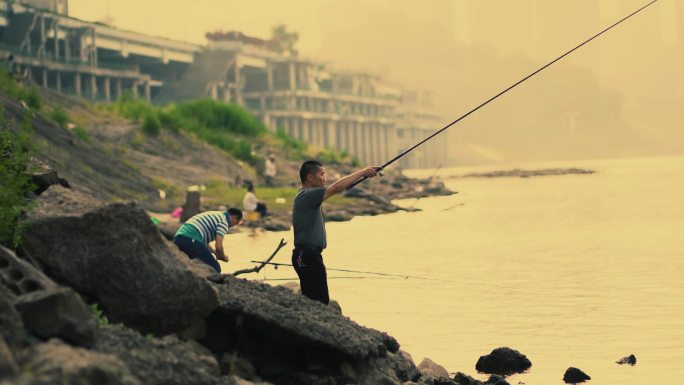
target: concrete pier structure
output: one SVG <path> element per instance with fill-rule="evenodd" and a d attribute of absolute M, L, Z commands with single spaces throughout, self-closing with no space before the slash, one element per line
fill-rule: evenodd
<path fill-rule="evenodd" d="M 19 76 L 45 87 L 95 100 L 109 101 L 117 98 L 124 89 L 150 100 L 167 79 L 174 78 L 194 60 L 195 53 L 201 50 L 201 46 L 121 30 L 99 23 L 89 22 L 69 17 L 67 0 L 25 0 L 16 2 L 0 1 L 0 56 L 4 59 L 12 57 L 12 71 Z M 112 95 L 111 82 L 116 83 L 116 94 Z"/>
<path fill-rule="evenodd" d="M 294 137 L 315 146 L 347 152 L 365 164 L 382 164 L 398 154 L 409 139 L 425 137 L 435 130 L 439 121 L 434 113 L 429 113 L 429 107 L 411 93 L 372 74 L 329 70 L 324 63 L 280 54 L 272 41 L 247 36 L 239 32 L 207 33 L 207 50 L 201 53 L 177 82 L 166 84 L 159 97 L 168 101 L 208 96 L 215 99 L 239 104 L 261 119 L 271 131 L 282 130 Z M 446 139 L 439 144 L 408 155 L 399 165 L 407 168 L 422 167 L 435 167 L 446 162 Z"/>

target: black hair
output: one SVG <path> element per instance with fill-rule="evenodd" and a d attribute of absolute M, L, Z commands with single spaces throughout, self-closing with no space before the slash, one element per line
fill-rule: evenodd
<path fill-rule="evenodd" d="M 312 174 L 318 172 L 319 168 L 324 166 L 323 165 L 323 164 L 317 161 L 313 160 L 308 160 L 310 161 L 305 161 L 302 165 L 299 173 L 302 184 L 306 182 L 308 174 Z"/>
<path fill-rule="evenodd" d="M 243 215 L 241 210 L 237 208 L 229 208 L 227 211 L 230 216 L 234 216 L 238 218 L 238 220 L 242 220 Z"/>

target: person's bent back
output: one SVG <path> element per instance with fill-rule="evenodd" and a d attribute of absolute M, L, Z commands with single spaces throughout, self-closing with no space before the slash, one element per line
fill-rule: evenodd
<path fill-rule="evenodd" d="M 238 225 L 242 219 L 242 211 L 235 208 L 231 208 L 226 211 L 209 211 L 198 214 L 186 221 L 176 233 L 174 239 L 174 243 L 186 254 L 192 259 L 198 259 L 210 266 L 218 272 L 222 272 L 217 259 L 227 262 L 229 261 L 228 257 L 224 250 L 223 243 L 223 239 L 229 228 Z M 209 245 L 211 241 L 215 241 L 215 251 Z"/>

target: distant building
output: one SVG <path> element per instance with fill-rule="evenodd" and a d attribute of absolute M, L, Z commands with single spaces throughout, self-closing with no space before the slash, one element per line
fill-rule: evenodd
<path fill-rule="evenodd" d="M 7 57 L 11 54 L 14 59 L 13 70 L 17 77 L 65 93 L 86 97 L 90 99 L 108 101 L 116 98 L 126 91 L 150 100 L 167 79 L 172 79 L 193 61 L 195 53 L 201 50 L 201 46 L 121 30 L 104 24 L 85 21 L 68 16 L 68 3 L 64 0 L 25 0 L 18 2 L 0 1 L 0 57 Z"/>
<path fill-rule="evenodd" d="M 241 105 L 262 120 L 271 131 L 282 129 L 292 136 L 315 146 L 345 151 L 367 164 L 382 164 L 437 129 L 439 118 L 432 111 L 426 94 L 406 90 L 370 73 L 335 71 L 326 64 L 280 53 L 276 42 L 244 35 L 240 32 L 207 33 L 207 47 L 121 30 L 102 23 L 91 22 L 69 17 L 67 0 L 27 0 L 19 2 L 0 1 L 0 57 L 13 57 L 12 70 L 16 77 L 64 93 L 102 101 L 115 100 L 125 92 L 158 102 L 162 102 L 207 97 Z M 446 139 L 425 144 L 396 164 L 405 168 L 435 167 L 446 162 Z"/>
<path fill-rule="evenodd" d="M 159 98 L 166 101 L 187 99 L 205 96 L 242 105 L 262 120 L 271 131 L 282 129 L 290 135 L 313 145 L 347 152 L 368 164 L 382 164 L 438 128 L 439 117 L 432 112 L 426 98 L 418 98 L 419 93 L 406 91 L 374 74 L 336 71 L 324 63 L 278 53 L 276 42 L 249 36 L 235 31 L 207 33 L 207 49 L 200 54 L 178 81 L 166 84 Z M 439 144 L 429 143 L 409 155 L 398 164 L 406 168 L 433 167 L 446 162 L 446 139 Z"/>

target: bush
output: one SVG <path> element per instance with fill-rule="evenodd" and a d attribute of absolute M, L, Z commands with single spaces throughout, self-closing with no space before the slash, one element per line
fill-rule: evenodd
<path fill-rule="evenodd" d="M 49 118 L 59 125 L 60 127 L 65 128 L 66 128 L 70 120 L 68 114 L 60 107 L 55 107 L 57 108 L 53 108 L 53 109 L 49 115 Z"/>
<path fill-rule="evenodd" d="M 173 109 L 178 113 L 177 117 L 183 120 L 196 123 L 198 125 L 213 130 L 228 132 L 254 137 L 262 133 L 266 132 L 266 128 L 254 117 L 241 107 L 234 104 L 230 104 L 209 99 L 201 99 L 182 103 Z"/>
<path fill-rule="evenodd" d="M 144 120 L 142 124 L 142 131 L 146 134 L 150 136 L 156 136 L 159 134 L 161 126 L 160 120 L 158 114 L 154 111 L 148 111 L 145 115 Z"/>
<path fill-rule="evenodd" d="M 25 102 L 28 107 L 35 110 L 40 110 L 42 104 L 42 100 L 36 87 L 24 87 L 17 83 L 8 72 L 4 70 L 0 70 L 0 91 L 17 100 Z"/>
<path fill-rule="evenodd" d="M 153 111 L 153 107 L 143 100 L 135 97 L 131 92 L 124 92 L 116 102 L 112 104 L 112 108 L 125 118 L 130 119 L 134 121 L 139 122 L 151 112 Z"/>
<path fill-rule="evenodd" d="M 13 249 L 20 243 L 21 230 L 20 217 L 22 213 L 29 208 L 27 196 L 35 188 L 30 182 L 31 178 L 29 167 L 30 155 L 32 148 L 32 144 L 30 120 L 30 114 L 26 115 L 28 119 L 23 122 L 15 134 L 4 123 L 4 113 L 0 108 L 0 182 L 0 231 L 0 243 Z"/>
<path fill-rule="evenodd" d="M 84 128 L 80 126 L 76 126 L 73 131 L 74 134 L 80 139 L 85 142 L 90 142 L 90 137 L 88 133 Z"/>
<path fill-rule="evenodd" d="M 24 93 L 21 98 L 21 100 L 24 100 L 29 108 L 36 110 L 40 110 L 42 103 L 41 98 L 38 92 L 37 88 L 32 86 L 27 89 L 24 89 Z"/>

